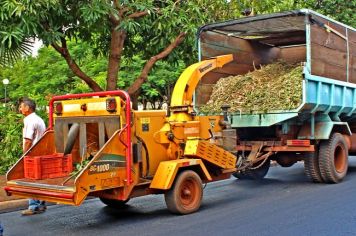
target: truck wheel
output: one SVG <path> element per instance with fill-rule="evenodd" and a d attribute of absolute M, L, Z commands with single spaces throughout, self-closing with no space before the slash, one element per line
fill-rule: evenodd
<path fill-rule="evenodd" d="M 305 174 L 312 182 L 316 183 L 320 183 L 324 182 L 321 175 L 319 165 L 319 156 L 317 152 L 316 150 L 316 152 L 308 154 L 307 153 L 304 159 L 304 170 Z"/>
<path fill-rule="evenodd" d="M 202 183 L 201 179 L 197 173 L 191 170 L 185 170 L 178 175 L 172 188 L 165 193 L 165 200 L 168 210 L 173 213 L 178 214 L 189 214 L 194 212 L 198 210 L 201 204 L 203 193 Z"/>
<path fill-rule="evenodd" d="M 130 199 L 124 200 L 126 201 L 112 199 L 102 198 L 100 197 L 99 199 L 105 204 L 110 207 L 114 208 L 121 209 L 127 206 L 126 204 L 129 200 Z"/>
<path fill-rule="evenodd" d="M 346 175 L 348 167 L 348 150 L 346 142 L 343 136 L 339 133 L 334 133 L 330 139 L 325 141 L 321 141 L 319 152 L 319 162 L 320 172 L 323 179 L 326 183 L 336 183 L 341 182 Z"/>
<path fill-rule="evenodd" d="M 267 160 L 263 165 L 256 169 L 253 169 L 254 167 L 251 169 L 246 169 L 239 172 L 234 173 L 233 176 L 240 179 L 259 180 L 263 179 L 266 175 L 267 174 L 270 167 L 270 160 Z M 257 166 L 261 164 L 261 161 L 260 163 L 257 163 L 253 166 Z"/>

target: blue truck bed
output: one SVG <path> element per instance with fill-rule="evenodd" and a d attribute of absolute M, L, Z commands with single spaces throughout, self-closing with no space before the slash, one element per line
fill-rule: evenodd
<path fill-rule="evenodd" d="M 303 78 L 303 94 L 301 104 L 297 109 L 280 111 L 254 112 L 250 114 L 236 113 L 231 115 L 232 126 L 236 128 L 243 127 L 266 127 L 287 122 L 309 122 L 312 130 L 305 136 L 314 137 L 317 132 L 317 122 L 331 122 L 335 124 L 349 122 L 356 118 L 356 30 L 310 10 L 303 9 L 294 11 L 255 16 L 206 25 L 200 28 L 198 35 L 199 59 L 203 59 L 223 54 L 232 53 L 235 61 L 225 67 L 214 71 L 208 74 L 203 78 L 195 100 L 197 106 L 206 103 L 213 86 L 219 78 L 246 73 L 254 69 L 255 65 L 272 63 L 277 60 L 283 60 L 293 63 L 299 62 L 304 63 Z M 319 131 L 319 139 L 323 135 Z"/>

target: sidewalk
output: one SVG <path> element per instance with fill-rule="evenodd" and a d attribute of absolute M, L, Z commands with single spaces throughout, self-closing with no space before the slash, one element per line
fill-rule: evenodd
<path fill-rule="evenodd" d="M 24 209 L 26 208 L 28 204 L 28 200 L 13 196 L 7 196 L 5 190 L 4 192 L 5 183 L 6 185 L 6 180 L 5 175 L 0 175 L 0 213 L 10 212 L 11 211 L 15 210 Z"/>

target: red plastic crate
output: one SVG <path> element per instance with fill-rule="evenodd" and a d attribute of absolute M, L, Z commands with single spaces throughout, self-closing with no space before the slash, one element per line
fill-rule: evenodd
<path fill-rule="evenodd" d="M 54 178 L 68 176 L 72 171 L 72 155 L 70 154 L 64 156 L 63 153 L 56 153 L 51 155 L 37 156 L 24 156 L 24 170 L 25 178 L 38 180 L 43 179 Z"/>

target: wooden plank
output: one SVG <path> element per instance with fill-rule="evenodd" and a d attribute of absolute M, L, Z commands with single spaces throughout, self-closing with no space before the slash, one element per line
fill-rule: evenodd
<path fill-rule="evenodd" d="M 347 52 L 347 47 L 346 42 L 347 41 L 342 38 L 331 32 L 328 32 L 324 29 L 316 25 L 312 25 L 311 28 L 311 42 L 329 48 L 337 50 L 344 52 Z"/>
<path fill-rule="evenodd" d="M 346 70 L 347 66 L 347 54 L 346 52 L 342 52 L 337 50 L 325 47 L 318 44 L 312 43 L 311 50 L 311 58 L 315 60 L 319 60 L 323 62 L 325 62 L 329 64 L 336 65 L 345 69 L 343 70 Z"/>
<path fill-rule="evenodd" d="M 264 20 L 260 20 L 251 22 L 247 22 L 242 24 L 236 24 L 229 26 L 220 27 L 219 30 L 235 32 L 237 31 L 250 33 L 267 32 L 277 32 L 289 30 L 292 31 L 297 30 L 301 30 L 305 28 L 304 20 L 304 16 L 284 16 L 286 17 L 274 18 L 269 18 Z"/>
<path fill-rule="evenodd" d="M 316 15 L 313 15 L 312 18 L 317 20 L 318 21 L 323 23 L 338 31 L 344 35 L 345 35 L 346 31 L 346 28 L 343 26 L 339 24 L 337 24 L 333 22 L 323 18 Z"/>
<path fill-rule="evenodd" d="M 297 46 L 295 47 L 281 48 L 280 59 L 282 59 L 284 61 L 291 63 L 302 62 L 306 61 L 306 47 L 304 46 Z"/>
<path fill-rule="evenodd" d="M 350 68 L 355 69 L 356 69 L 356 55 L 351 55 L 350 58 Z"/>
<path fill-rule="evenodd" d="M 356 83 L 356 55 L 350 55 L 350 59 L 349 72 L 349 82 Z"/>
<path fill-rule="evenodd" d="M 356 42 L 350 41 L 349 42 L 349 49 L 350 55 L 355 56 L 356 56 Z"/>
<path fill-rule="evenodd" d="M 281 38 L 269 38 L 261 40 L 259 41 L 262 43 L 279 46 L 287 46 L 292 45 L 305 44 L 306 42 L 306 38 L 304 34 L 303 36 L 299 36 L 289 37 L 286 36 Z"/>
<path fill-rule="evenodd" d="M 263 50 L 244 51 L 237 48 L 229 48 L 221 46 L 218 46 L 211 44 L 202 43 L 201 46 L 202 58 L 208 58 L 220 55 L 229 54 L 234 54 L 234 62 L 241 64 L 265 64 L 270 63 L 278 58 L 280 53 L 280 48 L 270 48 Z"/>
<path fill-rule="evenodd" d="M 355 31 L 348 29 L 348 36 L 349 42 L 353 42 L 356 43 L 356 31 Z"/>
<path fill-rule="evenodd" d="M 208 31 L 210 32 L 205 32 L 201 34 L 201 43 L 205 43 L 218 46 L 229 48 L 237 48 L 242 51 L 251 52 L 269 49 L 273 47 L 255 42 L 253 42 L 243 39 L 232 36 L 230 36 Z"/>
<path fill-rule="evenodd" d="M 205 105 L 209 100 L 212 93 L 214 84 L 202 84 L 198 86 L 196 90 L 196 103 L 199 107 L 201 105 Z"/>
<path fill-rule="evenodd" d="M 312 59 L 311 74 L 325 77 L 333 79 L 342 81 L 346 81 L 346 70 L 344 67 L 340 67 L 336 65 L 332 65 L 327 63 L 320 60 L 316 60 Z"/>
<path fill-rule="evenodd" d="M 349 82 L 354 83 L 356 84 L 356 68 L 354 68 L 350 70 L 349 73 Z"/>
<path fill-rule="evenodd" d="M 206 74 L 201 80 L 201 84 L 214 84 L 221 78 L 227 77 L 231 75 L 229 74 L 220 73 L 214 72 L 210 72 Z"/>
<path fill-rule="evenodd" d="M 237 75 L 244 74 L 250 71 L 253 71 L 254 69 L 254 68 L 253 64 L 248 65 L 246 64 L 242 64 L 230 63 L 224 66 L 225 67 L 215 69 L 214 72 L 226 74 L 231 75 Z M 256 68 L 260 66 L 256 64 Z"/>
<path fill-rule="evenodd" d="M 246 40 L 219 34 L 211 32 L 206 32 L 202 34 L 201 48 L 201 52 L 203 57 L 209 57 L 231 53 L 233 53 L 235 58 L 238 63 L 251 64 L 254 62 L 256 64 L 264 64 L 271 63 L 272 61 L 277 59 L 280 53 L 280 49 L 276 47 L 272 47 L 255 42 L 250 42 Z"/>
<path fill-rule="evenodd" d="M 262 60 L 258 54 L 254 52 L 248 52 L 240 50 L 237 48 L 229 48 L 203 43 L 201 45 L 202 57 L 202 59 L 205 59 L 221 55 L 228 54 L 233 54 L 235 63 L 238 63 L 251 64 L 254 60 L 256 64 L 262 63 Z"/>
<path fill-rule="evenodd" d="M 242 51 L 245 51 L 250 52 L 254 50 L 252 44 L 246 40 L 234 37 L 230 37 L 222 34 L 211 32 L 203 32 L 201 35 L 201 43 L 205 43 L 218 46 L 229 48 L 237 48 Z"/>

